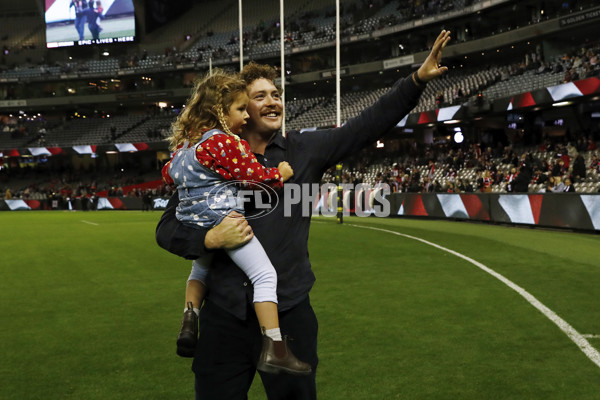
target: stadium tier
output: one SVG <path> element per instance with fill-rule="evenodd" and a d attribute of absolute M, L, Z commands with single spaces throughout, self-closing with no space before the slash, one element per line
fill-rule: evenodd
<path fill-rule="evenodd" d="M 394 165 L 411 166 L 408 181 L 394 179 L 393 188 L 406 192 L 415 170 L 425 171 L 431 158 L 436 168 L 430 182 L 417 182 L 422 191 L 438 181 L 435 191 L 448 191 L 455 178 L 477 191 L 485 169 L 494 172 L 493 192 L 507 191 L 506 182 L 497 180 L 495 174 L 507 175 L 521 164 L 503 162 L 504 153 L 530 154 L 548 165 L 540 171 L 547 175 L 558 153 L 567 151 L 573 161 L 579 153 L 584 159 L 588 175 L 574 179 L 577 192 L 598 192 L 597 153 L 600 89 L 598 83 L 600 46 L 592 34 L 599 18 L 595 1 L 547 2 L 538 0 L 378 1 L 341 1 L 341 120 L 343 124 L 381 96 L 399 78 L 415 70 L 440 29 L 450 29 L 454 37 L 443 58 L 450 72 L 427 85 L 416 107 L 385 139 L 361 155 L 361 169 L 351 167 L 355 161 L 345 162 L 345 174 L 369 182 L 377 182 L 377 174 L 387 175 Z M 242 38 L 238 27 L 238 1 L 190 1 L 173 8 L 161 18 L 157 18 L 151 2 L 133 1 L 137 23 L 134 42 L 109 42 L 107 32 L 91 45 L 86 41 L 62 48 L 47 48 L 48 34 L 42 23 L 75 31 L 74 20 L 55 17 L 63 12 L 58 3 L 48 2 L 45 14 L 33 0 L 18 3 L 2 1 L 0 32 L 3 50 L 0 66 L 0 143 L 2 186 L 21 194 L 37 180 L 26 175 L 31 168 L 57 173 L 76 155 L 77 167 L 107 175 L 120 165 L 137 163 L 126 157 L 136 157 L 151 166 L 148 179 L 153 180 L 168 155 L 165 139 L 195 79 L 215 66 L 233 72 L 239 68 L 240 40 L 246 61 L 264 62 L 285 70 L 286 130 L 335 127 L 337 119 L 335 93 L 335 7 L 316 0 L 286 2 L 284 42 L 285 65 L 279 66 L 280 36 L 279 3 L 254 0 L 243 1 Z M 474 157 L 476 164 L 448 166 L 443 153 L 471 151 L 474 144 L 494 150 L 494 157 Z M 106 3 L 103 17 L 107 27 L 131 11 L 125 0 Z M 528 190 L 535 193 L 547 187 L 532 178 Z M 572 168 L 560 174 L 563 181 Z"/>

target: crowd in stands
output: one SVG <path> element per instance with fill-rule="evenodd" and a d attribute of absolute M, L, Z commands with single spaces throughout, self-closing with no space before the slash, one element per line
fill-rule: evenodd
<path fill-rule="evenodd" d="M 239 47 L 239 39 L 237 29 L 224 33 L 225 37 L 212 31 L 207 32 L 197 38 L 198 42 L 182 51 L 170 47 L 165 49 L 164 54 L 150 54 L 145 50 L 113 60 L 108 59 L 95 62 L 71 60 L 49 64 L 43 60 L 38 64 L 32 62 L 28 65 L 11 63 L 9 58 L 2 59 L 0 76 L 19 77 L 18 71 L 24 72 L 24 77 L 67 74 L 74 72 L 104 72 L 107 65 L 114 70 L 132 68 L 150 68 L 170 66 L 174 68 L 183 64 L 207 62 L 210 57 L 214 60 L 229 59 L 238 55 Z M 359 0 L 341 5 L 341 35 L 346 36 L 368 33 L 414 20 L 460 10 L 483 0 L 398 0 L 391 2 L 380 0 Z M 293 47 L 334 41 L 335 33 L 333 18 L 335 14 L 335 8 L 329 6 L 316 10 L 307 11 L 286 21 L 285 45 Z M 246 54 L 257 54 L 273 51 L 273 44 L 279 40 L 279 26 L 277 20 L 261 22 L 244 33 L 242 38 Z M 548 7 L 542 19 L 554 18 L 582 7 L 594 6 L 592 1 L 562 1 L 562 7 Z M 425 35 L 412 35 L 413 44 L 406 44 L 403 51 L 408 53 L 422 51 L 430 45 Z M 468 29 L 471 35 L 461 40 L 470 40 L 488 36 L 493 33 L 487 31 L 478 33 Z M 311 68 L 319 68 L 323 61 L 318 57 L 309 57 Z M 541 22 L 541 17 L 532 15 L 528 23 Z"/>
<path fill-rule="evenodd" d="M 120 113 L 108 114 L 104 113 L 83 115 L 76 112 L 77 116 L 71 115 L 50 116 L 38 114 L 34 115 L 0 115 L 0 151 L 14 148 L 45 147 L 51 148 L 60 147 L 69 147 L 81 145 L 98 145 L 119 143 L 152 142 L 163 142 L 168 135 L 171 123 L 175 116 L 172 110 L 155 107 L 141 111 L 139 109 L 135 114 L 127 115 Z"/>
<path fill-rule="evenodd" d="M 5 169 L 0 168 L 0 199 L 11 200 L 11 199 L 38 200 L 41 204 L 41 209 L 68 209 L 69 202 L 83 201 L 82 206 L 92 210 L 98 197 L 133 197 L 142 199 L 146 196 L 157 197 L 164 197 L 172 193 L 169 187 L 161 183 L 156 183 L 151 188 L 146 188 L 148 181 L 153 182 L 160 180 L 160 172 L 141 175 L 135 173 L 129 174 L 116 173 L 112 174 L 102 173 L 91 173 L 66 169 L 61 172 L 52 173 L 50 177 L 45 173 L 33 170 L 21 171 L 11 178 Z"/>
<path fill-rule="evenodd" d="M 526 54 L 521 61 L 515 63 L 487 68 L 488 72 L 492 75 L 492 79 L 484 80 L 478 80 L 478 85 L 471 87 L 460 83 L 453 85 L 452 91 L 436 90 L 435 95 L 435 103 L 437 107 L 443 107 L 451 105 L 462 104 L 470 98 L 478 95 L 492 101 L 496 96 L 486 89 L 497 83 L 514 80 L 517 85 L 521 82 L 514 79 L 526 75 L 531 84 L 539 82 L 545 87 L 586 79 L 592 77 L 600 77 L 600 42 L 594 41 L 573 49 L 568 52 L 546 60 L 542 55 L 535 52 Z M 459 73 L 477 77 L 481 71 L 475 69 Z M 453 71 L 446 79 L 461 78 L 458 74 Z M 516 94 L 502 89 L 501 95 L 506 96 Z M 526 92 L 531 88 L 517 87 L 519 93 Z M 555 78 L 551 80 L 544 80 L 546 76 Z"/>
<path fill-rule="evenodd" d="M 480 144 L 459 145 L 442 142 L 436 144 L 422 145 L 406 142 L 404 146 L 393 155 L 386 155 L 384 159 L 372 149 L 344 162 L 343 175 L 344 182 L 356 184 L 363 183 L 374 185 L 387 184 L 393 192 L 482 193 L 545 193 L 568 192 L 591 193 L 600 192 L 600 152 L 598 148 L 598 142 L 590 138 L 579 137 L 574 143 L 557 143 L 547 140 L 537 146 L 527 147 L 502 146 L 481 148 Z M 335 182 L 335 173 L 332 169 L 325 174 L 323 182 Z"/>
<path fill-rule="evenodd" d="M 507 192 L 562 191 L 565 183 L 579 192 L 594 192 L 598 190 L 600 164 L 598 160 L 597 137 L 590 136 L 570 137 L 572 145 L 547 142 L 540 145 L 538 149 L 517 150 L 510 147 L 493 149 L 476 146 L 455 148 L 446 143 L 424 147 L 418 145 L 406 147 L 402 153 L 410 155 L 410 159 L 381 165 L 381 156 L 364 161 L 358 166 L 351 163 L 345 178 L 352 181 L 359 180 L 371 183 L 379 181 L 388 182 L 396 191 L 433 191 L 438 192 L 503 191 Z M 564 82 L 570 76 L 588 77 L 590 73 L 597 75 L 600 70 L 598 59 L 600 47 L 597 43 L 561 56 L 547 64 L 534 54 L 528 55 L 523 62 L 500 69 L 500 80 L 526 73 L 542 74 L 547 67 L 556 72 L 565 71 Z M 51 145 L 53 141 L 47 141 L 56 127 L 63 125 L 65 121 L 53 121 L 35 117 L 27 118 L 22 117 L 9 124 L 5 118 L 0 121 L 0 133 L 2 141 L 8 138 L 12 140 L 27 139 L 30 145 Z M 57 193 L 56 186 L 61 180 L 56 181 L 41 189 L 37 186 L 11 187 L 12 196 L 26 198 L 30 196 L 47 197 Z M 149 140 L 161 140 L 170 121 L 147 117 L 153 122 L 142 126 L 140 132 Z M 305 112 L 311 105 L 307 103 L 294 103 L 290 101 L 288 105 L 288 117 Z M 75 196 L 88 196 L 95 191 L 95 185 L 82 189 L 80 184 L 76 184 Z M 105 190 L 123 185 L 110 182 L 105 185 Z M 317 100 L 318 104 L 324 103 L 323 99 Z M 123 193 L 123 195 L 137 195 L 134 193 Z M 108 119 L 102 123 L 110 124 Z M 122 195 L 117 189 L 115 194 Z M 368 174 L 367 170 L 376 172 Z"/>
<path fill-rule="evenodd" d="M 355 35 L 368 34 L 382 29 L 425 18 L 429 18 L 454 11 L 459 11 L 483 0 L 398 0 L 394 1 L 372 0 L 359 0 L 340 5 L 340 33 L 343 38 Z M 308 11 L 286 22 L 285 45 L 291 47 L 297 47 L 309 44 L 317 44 L 327 41 L 331 42 L 335 40 L 335 6 L 326 6 L 320 9 Z M 245 52 L 259 53 L 265 49 L 270 49 L 269 44 L 279 41 L 280 34 L 278 21 L 274 20 L 268 22 L 262 21 L 253 29 L 244 33 L 242 39 Z M 559 7 L 548 7 L 543 15 L 532 14 L 524 23 L 535 24 L 576 10 L 580 7 L 589 7 L 594 5 L 588 1 L 563 1 Z M 208 51 L 213 59 L 230 58 L 238 54 L 239 40 L 236 32 L 232 31 L 227 42 L 211 46 L 203 45 L 197 48 L 202 52 Z M 426 36 L 412 37 L 410 46 L 401 48 L 406 53 L 426 50 L 430 44 Z M 469 32 L 466 36 L 459 32 L 462 41 L 477 39 L 491 35 L 496 32 L 488 31 L 475 32 L 467 26 L 467 29 L 456 29 L 461 31 L 465 30 Z M 516 27 L 514 19 L 509 25 L 496 27 L 500 33 Z"/>
<path fill-rule="evenodd" d="M 362 153 L 362 158 L 355 158 L 345 164 L 345 180 L 351 182 L 386 183 L 398 192 L 561 192 L 567 187 L 578 192 L 597 192 L 600 188 L 600 167 L 597 131 L 587 136 L 572 137 L 565 143 L 544 142 L 533 148 L 506 146 L 491 148 L 475 144 L 460 146 L 443 143 L 432 145 L 406 144 L 397 155 L 386 155 Z M 139 177 L 75 175 L 63 172 L 50 180 L 35 177 L 35 172 L 20 171 L 18 177 L 10 176 L 0 162 L 0 197 L 47 200 L 62 198 L 91 198 L 101 191 L 110 196 L 144 196 L 144 191 L 122 188 L 140 182 Z M 494 84 L 527 74 L 537 75 L 560 74 L 559 82 L 569 82 L 600 75 L 600 42 L 591 42 L 553 59 L 546 59 L 539 53 L 526 54 L 522 62 L 497 67 L 497 75 L 483 86 L 469 87 L 458 85 L 451 86 L 452 92 L 444 99 L 441 91 L 423 94 L 435 98 L 437 107 L 462 103 L 475 94 Z M 391 3 L 379 0 L 361 0 L 344 6 L 343 28 L 346 33 L 358 34 L 365 25 L 358 22 L 369 20 L 378 30 L 384 25 L 398 24 L 405 20 L 449 11 L 473 4 L 472 0 L 453 1 L 441 0 L 399 0 L 393 4 L 400 11 L 371 19 Z M 3 147 L 50 146 L 55 143 L 56 133 L 67 133 L 77 124 L 67 121 L 53 121 L 40 118 L 22 119 L 10 122 L 0 115 L 0 143 Z M 166 136 L 170 120 L 150 115 L 141 119 L 138 125 L 125 127 L 117 132 L 108 120 L 101 120 L 97 127 L 102 141 L 87 144 L 114 143 L 117 138 L 139 138 L 139 140 L 160 141 Z M 324 29 L 312 21 L 332 18 L 330 7 L 319 11 L 307 12 L 288 23 L 290 31 L 287 40 L 290 44 L 300 44 L 309 32 L 314 37 L 331 34 L 331 30 Z M 134 68 L 153 57 L 174 64 L 198 61 L 186 53 L 179 53 L 174 49 L 166 49 L 164 55 L 154 56 L 147 53 L 125 57 L 119 60 L 118 68 Z M 244 35 L 243 40 L 248 47 L 270 42 L 280 34 L 276 25 L 264 22 Z M 293 119 L 318 105 L 334 104 L 331 98 L 315 98 L 308 102 L 287 101 L 286 110 L 289 127 L 301 129 L 293 124 Z M 86 62 L 71 61 L 58 65 L 60 73 L 89 70 Z M 211 51 L 215 57 L 228 55 L 224 48 L 206 47 L 200 51 Z M 166 194 L 168 189 L 161 186 L 151 190 L 152 195 L 161 196 Z M 44 75 L 57 66 L 41 65 Z M 238 38 L 232 34 L 229 44 L 234 45 Z M 333 174 L 327 173 L 324 180 L 333 180 Z M 316 126 L 325 126 L 317 120 L 310 122 Z M 455 79 L 451 74 L 438 81 Z M 11 99 L 8 91 L 4 97 Z"/>
<path fill-rule="evenodd" d="M 60 121 L 52 121 L 46 120 L 37 116 L 30 116 L 32 117 L 18 118 L 13 120 L 12 118 L 0 118 L 0 135 L 4 138 L 9 137 L 16 140 L 25 138 L 29 139 L 33 143 L 40 146 L 46 144 L 46 135 L 50 129 L 51 130 L 60 125 Z M 5 143 L 1 139 L 0 143 Z"/>
<path fill-rule="evenodd" d="M 553 60 L 545 61 L 534 53 L 526 57 L 524 62 L 517 66 L 513 73 L 517 74 L 521 74 L 528 70 L 534 70 L 536 74 L 553 73 L 564 73 L 563 78 L 563 83 L 586 79 L 587 78 L 600 75 L 600 42 L 594 41 L 589 43 L 570 52 L 557 57 Z"/>
<path fill-rule="evenodd" d="M 475 68 L 462 71 L 455 70 L 427 87 L 415 111 L 420 112 L 453 105 L 462 104 L 470 100 L 492 101 L 497 98 L 525 92 L 537 88 L 546 87 L 600 75 L 600 42 L 595 41 L 572 49 L 568 52 L 547 60 L 541 55 L 535 52 L 524 55 L 523 60 L 517 63 L 496 66 L 483 70 Z M 7 124 L 0 115 L 0 144 L 4 143 L 9 134 L 12 139 L 27 137 L 40 139 L 36 142 L 32 140 L 32 145 L 52 145 L 48 139 L 60 124 L 53 123 L 49 126 L 37 126 L 41 123 L 48 124 L 48 121 L 33 124 L 25 123 Z M 324 115 L 334 106 L 332 99 L 326 98 L 316 98 L 296 101 L 289 99 L 286 105 L 287 121 L 290 127 L 301 129 L 308 126 L 300 126 L 307 119 L 301 114 L 315 107 L 325 110 Z M 145 131 L 136 130 L 135 141 L 160 141 L 165 134 L 165 123 L 157 122 L 157 126 L 150 126 L 154 123 L 151 118 L 144 127 Z M 330 124 L 319 115 L 315 116 L 311 115 L 310 126 L 326 126 Z M 347 95 L 351 97 L 352 93 L 343 93 L 342 102 Z M 105 134 L 106 138 L 103 142 L 112 140 Z M 348 117 L 353 117 L 352 112 L 348 111 Z M 329 115 L 334 116 L 334 110 Z"/>
<path fill-rule="evenodd" d="M 344 161 L 343 178 L 346 183 L 388 184 L 393 192 L 474 193 L 537 193 L 564 192 L 593 193 L 600 192 L 600 157 L 599 142 L 592 137 L 581 136 L 572 142 L 556 142 L 548 140 L 533 147 L 512 146 L 482 147 L 479 143 L 460 145 L 443 142 L 432 144 L 418 144 L 407 141 L 393 152 L 382 156 L 377 149 L 369 149 L 350 159 Z M 67 167 L 51 173 L 25 168 L 10 172 L 5 168 L 0 168 L 0 199 L 25 199 L 38 200 L 49 210 L 54 199 L 65 208 L 69 200 L 82 199 L 96 199 L 99 193 L 104 197 L 157 197 L 168 196 L 171 192 L 169 188 L 160 182 L 159 170 L 133 171 L 128 174 L 87 171 L 73 171 Z M 324 175 L 323 182 L 335 182 L 333 168 Z M 153 187 L 141 189 L 140 185 L 149 182 L 157 182 Z"/>

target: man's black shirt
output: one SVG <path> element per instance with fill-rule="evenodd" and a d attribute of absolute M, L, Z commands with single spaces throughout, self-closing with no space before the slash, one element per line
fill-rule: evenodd
<path fill-rule="evenodd" d="M 344 158 L 375 142 L 394 127 L 417 103 L 422 90 L 410 76 L 398 81 L 390 91 L 384 95 L 372 106 L 368 108 L 339 128 L 325 129 L 301 133 L 297 131 L 289 131 L 286 137 L 276 134 L 266 148 L 264 156 L 256 155 L 260 163 L 268 167 L 276 167 L 282 161 L 288 161 L 294 171 L 294 176 L 283 185 L 303 185 L 318 184 L 326 170 Z M 270 213 L 265 213 L 258 218 L 252 218 L 264 210 L 256 208 L 247 211 L 246 217 L 254 232 L 266 251 L 278 274 L 278 310 L 285 311 L 306 298 L 315 280 L 308 255 L 308 239 L 310 224 L 310 213 L 303 213 L 302 201 L 286 203 L 285 190 L 279 193 L 279 200 Z M 252 286 L 247 277 L 229 258 L 224 251 L 215 251 L 212 269 L 207 281 L 208 291 L 207 298 L 239 318 L 245 319 L 248 303 L 253 301 Z M 190 259 L 195 259 L 207 252 L 204 246 L 206 231 L 186 226 L 176 220 L 175 211 L 179 197 L 174 193 L 156 229 L 156 239 L 160 246 L 175 254 Z M 289 216 L 283 216 L 287 207 Z"/>

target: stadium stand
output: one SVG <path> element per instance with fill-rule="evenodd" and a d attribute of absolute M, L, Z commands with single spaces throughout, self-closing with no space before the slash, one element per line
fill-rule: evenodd
<path fill-rule="evenodd" d="M 397 129 L 396 135 L 406 134 L 408 128 L 416 132 L 401 140 L 404 154 L 373 152 L 361 155 L 360 168 L 344 163 L 346 175 L 371 183 L 401 170 L 408 170 L 408 180 L 391 180 L 396 190 L 409 190 L 414 172 L 419 171 L 419 181 L 412 187 L 448 191 L 449 184 L 477 189 L 483 170 L 493 171 L 492 192 L 506 192 L 506 182 L 497 179 L 521 164 L 508 162 L 503 151 L 483 156 L 470 155 L 462 166 L 449 163 L 446 158 L 451 151 L 469 155 L 473 145 L 492 130 L 503 137 L 502 144 L 521 158 L 527 154 L 550 165 L 556 157 L 556 150 L 540 150 L 542 135 L 525 143 L 497 132 L 505 129 L 507 110 L 492 112 L 503 99 L 553 87 L 568 82 L 580 82 L 599 75 L 600 45 L 585 38 L 593 22 L 584 19 L 596 9 L 595 1 L 545 3 L 541 1 L 417 0 L 376 1 L 342 0 L 342 27 L 343 62 L 348 78 L 342 78 L 341 119 L 343 124 L 383 94 L 397 78 L 412 70 L 440 26 L 453 29 L 455 48 L 446 59 L 452 71 L 426 88 L 413 114 L 419 116 L 455 105 L 468 110 L 471 128 L 464 145 L 453 145 L 442 122 L 429 130 L 434 142 L 422 144 L 427 124 L 417 122 Z M 64 167 L 53 165 L 52 157 L 68 162 L 65 155 L 46 157 L 45 165 L 17 161 L 10 153 L 28 154 L 30 148 L 58 148 L 67 151 L 74 146 L 99 146 L 98 160 L 80 165 L 91 181 L 105 180 L 107 175 L 140 162 L 152 166 L 147 179 L 157 178 L 160 164 L 152 154 L 137 153 L 135 161 L 126 160 L 126 153 L 120 154 L 117 161 L 102 153 L 113 150 L 116 144 L 143 143 L 155 152 L 166 152 L 165 138 L 176 112 L 157 111 L 156 102 L 166 100 L 171 108 L 182 105 L 194 76 L 207 70 L 209 62 L 234 72 L 238 66 L 239 37 L 236 1 L 194 1 L 191 8 L 170 22 L 150 32 L 142 32 L 140 42 L 102 56 L 100 48 L 93 51 L 46 50 L 37 4 L 25 2 L 0 11 L 0 38 L 5 49 L 0 67 L 0 150 L 3 155 L 0 188 L 5 189 L 8 183 L 17 197 L 33 185 L 44 192 L 44 183 L 34 172 L 31 180 L 27 176 L 31 169 L 60 175 Z M 316 0 L 286 2 L 286 57 L 290 71 L 286 89 L 286 127 L 292 130 L 336 125 L 334 91 L 323 71 L 331 71 L 335 9 Z M 279 54 L 278 3 L 253 0 L 244 2 L 244 52 L 248 59 L 277 65 Z M 561 137 L 551 137 L 554 146 L 565 146 L 583 137 L 596 145 L 599 139 L 597 119 L 589 117 L 598 110 L 597 101 L 588 95 L 590 105 L 584 125 L 571 122 Z M 598 150 L 578 147 L 577 154 L 583 154 L 589 173 L 575 183 L 578 192 L 598 192 Z M 555 26 L 568 25 L 570 14 L 585 22 L 572 28 L 572 41 L 550 43 L 561 31 Z M 474 118 L 488 120 L 495 128 L 475 128 Z M 433 175 L 428 177 L 429 159 L 425 150 L 435 153 Z M 411 61 L 387 68 L 384 62 L 395 62 L 396 58 L 408 57 Z M 528 191 L 539 192 L 544 185 L 532 179 Z M 494 48 L 502 49 L 508 55 L 493 55 Z M 417 141 L 418 153 L 405 143 Z M 126 182 L 135 181 L 138 174 L 132 171 Z M 27 102 L 39 106 L 20 107 Z M 478 100 L 487 105 L 486 113 Z M 531 124 L 520 129 L 533 130 Z"/>

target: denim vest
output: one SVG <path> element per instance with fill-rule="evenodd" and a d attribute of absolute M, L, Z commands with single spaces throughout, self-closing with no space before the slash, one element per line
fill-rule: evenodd
<path fill-rule="evenodd" d="M 200 228 L 210 228 L 220 223 L 223 218 L 233 211 L 244 214 L 243 202 L 237 198 L 238 188 L 235 182 L 225 180 L 220 174 L 204 166 L 197 160 L 196 155 L 197 148 L 212 136 L 216 134 L 223 134 L 218 130 L 214 129 L 205 133 L 200 141 L 189 148 L 186 142 L 182 148 L 176 152 L 169 166 L 169 174 L 177 186 L 180 202 L 176 210 L 176 215 L 179 220 L 188 225 Z"/>

